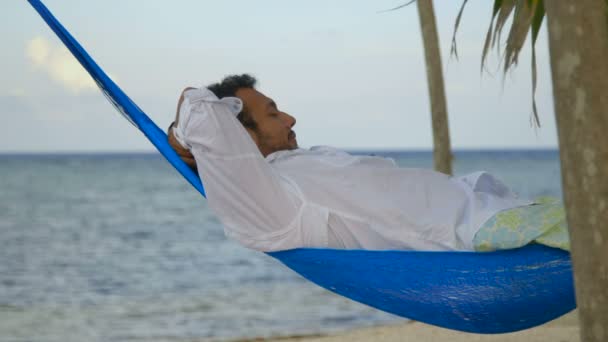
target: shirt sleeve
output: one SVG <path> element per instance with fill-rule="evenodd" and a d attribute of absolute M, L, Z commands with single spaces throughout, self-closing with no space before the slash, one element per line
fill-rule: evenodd
<path fill-rule="evenodd" d="M 209 205 L 225 226 L 229 233 L 238 239 L 251 241 L 276 240 L 295 229 L 302 211 L 303 201 L 294 187 L 271 167 L 262 155 L 252 139 L 236 117 L 242 108 L 242 100 L 232 97 L 218 99 L 212 92 L 205 88 L 186 91 L 184 95 L 185 99 L 180 109 L 180 119 L 174 134 L 182 144 L 190 149 L 195 158 L 200 176 L 204 183 Z"/>

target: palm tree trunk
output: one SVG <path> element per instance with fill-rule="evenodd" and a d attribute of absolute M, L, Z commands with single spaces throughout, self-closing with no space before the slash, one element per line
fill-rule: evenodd
<path fill-rule="evenodd" d="M 608 341 L 608 62 L 608 27 L 605 1 L 592 0 L 560 1 L 545 1 L 548 21 L 554 100 L 558 130 L 564 196 L 570 233 L 577 301 L 580 316 L 582 341 Z"/>
<path fill-rule="evenodd" d="M 452 174 L 452 158 L 448 125 L 447 108 L 442 70 L 441 56 L 434 12 L 432 0 L 418 0 L 417 4 L 425 53 L 425 59 L 429 92 L 431 109 L 434 149 L 434 166 L 435 170 L 448 174 Z"/>

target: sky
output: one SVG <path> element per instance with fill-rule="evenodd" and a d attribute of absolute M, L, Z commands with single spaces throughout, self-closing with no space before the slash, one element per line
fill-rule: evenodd
<path fill-rule="evenodd" d="M 178 96 L 184 87 L 208 85 L 230 74 L 250 73 L 258 78 L 260 90 L 275 100 L 280 108 L 297 118 L 296 130 L 300 147 L 327 145 L 349 149 L 432 149 L 431 119 L 422 43 L 416 6 L 389 12 L 380 11 L 402 4 L 402 0 L 366 0 L 302 1 L 258 0 L 209 1 L 203 0 L 158 1 L 113 0 L 97 1 L 46 0 L 45 4 L 118 85 L 163 129 L 173 120 Z M 118 114 L 27 1 L 7 1 L 0 12 L 0 41 L 3 45 L 0 84 L 0 108 L 4 134 L 0 134 L 0 153 L 44 152 L 146 152 L 154 149 L 139 132 Z M 435 1 L 445 81 L 451 139 L 453 149 L 556 148 L 557 144 L 546 33 L 544 27 L 537 43 L 538 82 L 537 97 L 541 128 L 531 126 L 531 85 L 529 40 L 521 56 L 519 66 L 504 76 L 501 71 L 500 55 L 494 52 L 488 58 L 488 72 L 480 72 L 481 52 L 492 9 L 489 0 L 468 1 L 457 37 L 459 59 L 450 58 L 451 37 L 461 1 Z"/>

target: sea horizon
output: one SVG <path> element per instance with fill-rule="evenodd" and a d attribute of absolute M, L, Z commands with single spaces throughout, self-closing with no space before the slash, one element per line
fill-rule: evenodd
<path fill-rule="evenodd" d="M 140 156 L 147 156 L 156 155 L 160 156 L 160 152 L 153 150 L 136 150 L 114 151 L 109 150 L 79 151 L 0 151 L 0 157 L 13 156 Z M 458 148 L 452 149 L 452 153 L 456 154 L 477 153 L 490 153 L 535 152 L 559 152 L 559 147 L 489 147 L 487 148 Z M 337 148 L 355 154 L 372 153 L 433 153 L 433 148 L 377 148 L 373 147 L 343 148 L 339 147 Z"/>

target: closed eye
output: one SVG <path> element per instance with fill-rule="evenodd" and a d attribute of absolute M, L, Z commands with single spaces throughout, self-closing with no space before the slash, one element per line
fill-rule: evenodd
<path fill-rule="evenodd" d="M 270 100 L 267 105 L 270 110 L 278 111 L 278 108 L 276 104 L 273 100 Z"/>

